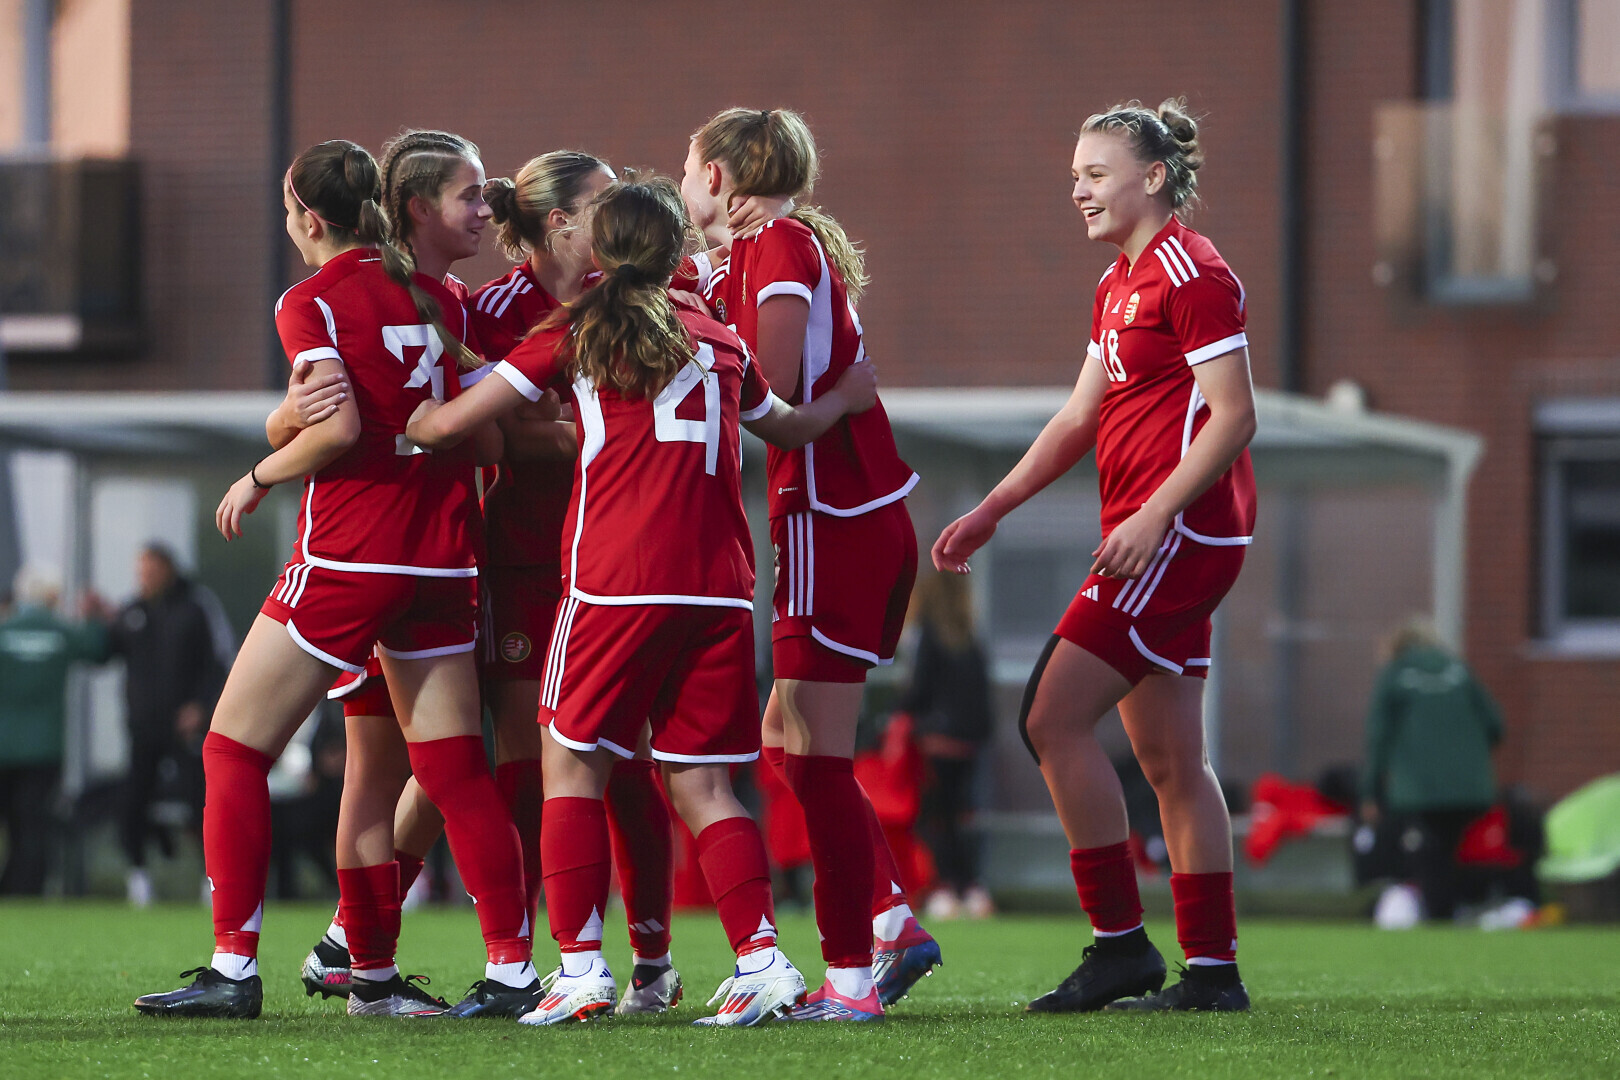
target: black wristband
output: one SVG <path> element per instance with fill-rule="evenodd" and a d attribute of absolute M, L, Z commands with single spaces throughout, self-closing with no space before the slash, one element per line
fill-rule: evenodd
<path fill-rule="evenodd" d="M 255 487 L 264 490 L 270 489 L 273 485 L 261 483 L 256 476 L 256 464 L 250 468 L 250 478 Z"/>

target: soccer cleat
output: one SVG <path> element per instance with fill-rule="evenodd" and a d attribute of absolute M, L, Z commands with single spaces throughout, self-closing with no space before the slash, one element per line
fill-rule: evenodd
<path fill-rule="evenodd" d="M 943 965 L 939 944 L 912 918 L 908 918 L 900 937 L 893 942 L 874 942 L 873 973 L 879 1001 L 885 1008 L 903 999 L 920 979 L 932 973 L 933 967 Z"/>
<path fill-rule="evenodd" d="M 777 1016 L 785 1015 L 789 1009 L 805 1000 L 806 987 L 802 976 L 779 950 L 770 963 L 756 972 L 745 974 L 739 970 L 722 982 L 707 1004 L 720 1006 L 715 1015 L 699 1018 L 694 1023 L 698 1026 L 754 1026 Z"/>
<path fill-rule="evenodd" d="M 450 1009 L 446 1015 L 456 1019 L 477 1018 L 518 1018 L 534 1009 L 544 996 L 543 984 L 537 977 L 527 987 L 513 987 L 492 979 L 481 979 L 472 984 L 466 997 Z"/>
<path fill-rule="evenodd" d="M 323 998 L 332 996 L 349 997 L 351 985 L 350 955 L 347 949 L 323 935 L 305 959 L 301 974 L 307 997 L 320 993 Z"/>
<path fill-rule="evenodd" d="M 1140 1012 L 1185 1011 L 1242 1012 L 1250 1009 L 1250 1000 L 1244 985 L 1238 977 L 1235 965 L 1219 965 L 1214 967 L 1196 966 L 1180 969 L 1181 980 L 1167 989 L 1143 996 L 1114 1001 L 1105 1007 L 1109 1011 L 1133 1011 Z"/>
<path fill-rule="evenodd" d="M 417 1018 L 431 1018 L 445 1015 L 449 1008 L 448 1003 L 429 994 L 417 984 L 427 985 L 430 981 L 426 976 L 414 975 L 402 977 L 397 973 L 387 980 L 353 979 L 346 1012 L 351 1016 Z"/>
<path fill-rule="evenodd" d="M 878 1021 L 884 1018 L 884 1010 L 876 988 L 863 999 L 853 999 L 838 993 L 828 981 L 801 1005 L 790 1010 L 779 1019 L 794 1022 L 817 1021 L 836 1021 L 855 1022 Z"/>
<path fill-rule="evenodd" d="M 1166 967 L 1162 956 L 1150 942 L 1145 949 L 1137 953 L 1121 955 L 1094 944 L 1083 949 L 1083 961 L 1057 988 L 1029 1002 L 1025 1011 L 1039 1013 L 1080 1012 L 1096 1011 L 1119 999 L 1156 993 L 1165 981 Z"/>
<path fill-rule="evenodd" d="M 566 976 L 559 967 L 542 980 L 544 995 L 531 1011 L 519 1017 L 519 1022 L 526 1025 L 551 1025 L 572 1020 L 585 1021 L 610 1015 L 617 1000 L 617 986 L 605 960 L 598 959 L 583 976 Z"/>
<path fill-rule="evenodd" d="M 621 998 L 615 1011 L 618 1015 L 661 1014 L 676 1006 L 683 997 L 683 988 L 680 976 L 674 967 L 637 964 L 633 969 L 631 987 Z"/>
<path fill-rule="evenodd" d="M 167 993 L 144 995 L 135 1000 L 134 1007 L 144 1015 L 159 1016 L 237 1018 L 251 1019 L 259 1016 L 262 1008 L 263 994 L 261 978 L 256 975 L 240 980 L 231 979 L 209 967 L 182 971 L 181 978 L 195 977 L 191 985 Z"/>

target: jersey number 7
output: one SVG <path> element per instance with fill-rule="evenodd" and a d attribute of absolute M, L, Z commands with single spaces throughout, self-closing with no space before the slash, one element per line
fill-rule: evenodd
<path fill-rule="evenodd" d="M 720 417 L 721 412 L 719 378 L 710 371 L 715 361 L 712 347 L 706 343 L 699 343 L 696 362 L 686 364 L 654 400 L 655 437 L 661 442 L 689 442 L 701 444 L 705 449 L 705 470 L 708 475 L 715 475 L 717 469 Z M 677 418 L 677 409 L 702 384 L 703 420 Z"/>
<path fill-rule="evenodd" d="M 407 363 L 405 350 L 412 347 L 423 349 L 404 386 L 409 389 L 429 385 L 435 400 L 444 400 L 444 371 L 439 361 L 443 353 L 443 344 L 433 326 L 428 324 L 392 325 L 382 327 L 383 342 L 388 351 L 403 363 Z M 402 433 L 396 436 L 396 455 L 406 456 L 427 451 L 411 442 Z"/>

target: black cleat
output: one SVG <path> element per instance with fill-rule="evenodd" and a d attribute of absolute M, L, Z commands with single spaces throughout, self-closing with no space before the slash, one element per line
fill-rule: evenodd
<path fill-rule="evenodd" d="M 1179 982 L 1159 992 L 1112 1002 L 1105 1007 L 1109 1011 L 1130 1011 L 1145 1012 L 1180 1011 L 1244 1012 L 1250 1009 L 1250 999 L 1234 965 L 1220 965 L 1216 967 L 1196 966 L 1181 969 Z"/>
<path fill-rule="evenodd" d="M 408 1018 L 431 1018 L 445 1015 L 449 1008 L 449 1003 L 428 993 L 420 987 L 431 982 L 427 977 L 420 975 L 400 976 L 397 972 L 387 980 L 354 979 L 348 999 L 346 1014 L 353 1016 Z"/>
<path fill-rule="evenodd" d="M 323 998 L 333 996 L 348 997 L 351 989 L 351 959 L 347 949 L 323 935 L 306 958 L 301 971 L 301 979 L 306 989 L 306 996 L 313 996 L 319 992 Z"/>
<path fill-rule="evenodd" d="M 152 1016 L 207 1017 L 252 1019 L 259 1017 L 262 1007 L 263 995 L 261 978 L 256 975 L 240 980 L 232 980 L 208 966 L 182 972 L 181 978 L 196 976 L 191 985 L 166 993 L 143 995 L 135 1000 L 134 1007 L 143 1014 Z"/>
<path fill-rule="evenodd" d="M 1167 971 L 1163 956 L 1144 937 L 1141 951 L 1127 952 L 1097 944 L 1085 947 L 1082 954 L 1084 960 L 1057 988 L 1029 1002 L 1025 1011 L 1038 1013 L 1079 1012 L 1095 1011 L 1119 999 L 1155 993 L 1163 986 Z"/>
<path fill-rule="evenodd" d="M 541 981 L 537 978 L 525 987 L 513 987 L 492 979 L 481 979 L 472 984 L 466 997 L 448 1010 L 447 1015 L 452 1018 L 496 1018 L 515 1019 L 535 1009 L 544 995 Z"/>

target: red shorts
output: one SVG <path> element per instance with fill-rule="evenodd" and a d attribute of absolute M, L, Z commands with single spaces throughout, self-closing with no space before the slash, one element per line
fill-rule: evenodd
<path fill-rule="evenodd" d="M 1090 575 L 1055 628 L 1055 633 L 1108 663 L 1135 685 L 1154 670 L 1206 678 L 1210 666 L 1211 616 L 1236 579 L 1244 559 L 1244 546 L 1213 546 L 1190 541 L 1177 532 L 1170 533 L 1142 576 L 1131 581 Z"/>
<path fill-rule="evenodd" d="M 379 657 L 374 653 L 367 660 L 362 673 L 343 672 L 328 692 L 328 699 L 341 700 L 345 717 L 373 716 L 391 718 L 396 716 Z"/>
<path fill-rule="evenodd" d="M 477 583 L 475 578 L 446 578 L 393 574 L 335 571 L 305 563 L 289 563 L 260 611 L 283 625 L 299 646 L 322 661 L 355 674 L 362 672 L 375 647 L 399 659 L 415 659 L 472 651 L 476 644 L 477 616 Z"/>
<path fill-rule="evenodd" d="M 811 511 L 783 516 L 770 522 L 776 569 L 772 633 L 774 674 L 776 678 L 849 683 L 863 682 L 870 667 L 891 664 L 903 627 L 917 568 L 916 536 L 903 499 L 860 516 L 844 518 Z"/>
<path fill-rule="evenodd" d="M 675 762 L 747 762 L 757 758 L 761 742 L 759 706 L 755 680 L 752 614 L 746 608 L 681 605 L 596 605 L 569 598 L 560 605 L 541 690 L 539 718 L 559 743 L 582 752 L 602 747 L 623 758 L 633 757 L 643 728 L 650 720 L 652 758 Z"/>
<path fill-rule="evenodd" d="M 483 648 L 480 659 L 480 676 L 486 680 L 542 680 L 547 655 L 538 647 L 549 640 L 560 599 L 561 580 L 554 567 L 532 566 L 491 566 L 481 569 L 481 584 Z"/>

